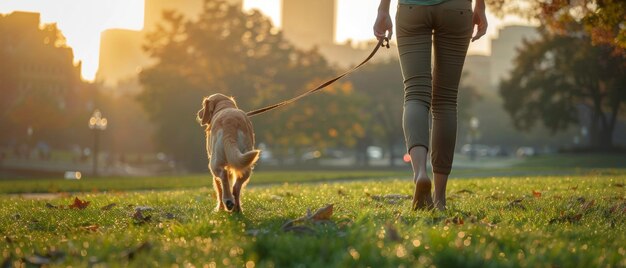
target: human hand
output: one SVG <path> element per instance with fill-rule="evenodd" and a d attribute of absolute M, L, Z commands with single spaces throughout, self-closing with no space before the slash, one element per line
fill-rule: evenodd
<path fill-rule="evenodd" d="M 389 12 L 379 11 L 375 23 L 373 27 L 374 34 L 377 39 L 379 40 L 383 38 L 386 38 L 391 39 L 391 37 L 393 33 L 393 25 Z"/>
<path fill-rule="evenodd" d="M 480 5 L 477 1 L 477 4 L 474 9 L 472 21 L 472 25 L 477 25 L 477 30 L 476 34 L 472 37 L 471 41 L 474 42 L 474 41 L 479 39 L 486 34 L 487 28 L 488 28 L 488 24 L 487 19 L 485 14 L 485 10 L 484 1 L 482 5 Z"/>

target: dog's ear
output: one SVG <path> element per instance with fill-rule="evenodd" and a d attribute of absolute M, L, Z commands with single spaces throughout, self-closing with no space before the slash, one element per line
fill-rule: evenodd
<path fill-rule="evenodd" d="M 213 102 L 210 101 L 208 97 L 203 100 L 203 107 L 198 113 L 197 118 L 201 125 L 204 126 L 209 126 L 213 114 L 214 106 Z"/>

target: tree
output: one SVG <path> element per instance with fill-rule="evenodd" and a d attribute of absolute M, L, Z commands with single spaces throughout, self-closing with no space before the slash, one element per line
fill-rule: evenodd
<path fill-rule="evenodd" d="M 519 51 L 510 79 L 501 82 L 500 92 L 504 100 L 504 106 L 511 116 L 517 129 L 530 130 L 536 122 L 540 121 L 554 133 L 571 125 L 580 123 L 578 112 L 588 110 L 591 116 L 590 130 L 591 144 L 594 148 L 609 149 L 612 145 L 612 136 L 621 107 L 626 101 L 626 65 L 622 57 L 612 56 L 613 48 L 607 45 L 592 46 L 588 36 L 576 37 L 550 34 L 546 31 L 541 31 L 542 38 L 535 41 L 526 41 Z"/>
<path fill-rule="evenodd" d="M 392 166 L 397 156 L 394 153 L 394 147 L 399 145 L 404 146 L 402 123 L 403 100 L 404 92 L 403 80 L 399 62 L 396 58 L 395 60 L 367 64 L 354 73 L 349 78 L 358 92 L 364 96 L 365 100 L 361 109 L 366 121 L 360 141 L 361 146 L 358 153 L 367 158 L 366 150 L 369 143 L 378 142 L 385 144 L 386 150 L 390 155 L 390 161 L 389 165 Z"/>
<path fill-rule="evenodd" d="M 362 104 L 361 113 L 365 122 L 363 132 L 360 136 L 362 143 L 366 145 L 373 142 L 379 142 L 386 145 L 386 150 L 390 155 L 390 166 L 394 166 L 394 161 L 397 157 L 395 148 L 399 147 L 404 148 L 404 144 L 402 120 L 404 93 L 403 77 L 398 59 L 382 62 L 369 63 L 350 76 L 349 80 L 354 86 L 356 91 L 363 96 L 364 100 Z M 471 116 L 471 107 L 480 97 L 475 88 L 462 83 L 459 89 L 459 102 L 458 106 L 459 122 L 467 122 Z M 361 150 L 367 149 L 364 145 Z M 362 151 L 361 154 L 366 154 Z"/>
<path fill-rule="evenodd" d="M 155 31 L 149 34 L 144 48 L 157 63 L 141 72 L 140 77 L 144 90 L 138 97 L 156 128 L 156 140 L 162 149 L 194 169 L 206 169 L 206 155 L 204 151 L 204 135 L 193 116 L 200 108 L 202 97 L 218 92 L 234 96 L 243 111 L 271 104 L 297 95 L 296 90 L 303 90 L 334 73 L 325 60 L 316 50 L 302 51 L 295 48 L 284 39 L 281 32 L 272 26 L 270 20 L 257 11 L 246 13 L 224 1 L 205 1 L 203 11 L 195 21 L 190 21 L 173 12 L 164 13 L 164 21 Z M 350 145 L 350 128 L 344 127 L 355 120 L 344 115 L 351 105 L 352 93 L 349 84 L 339 84 L 331 89 L 280 109 L 252 118 L 258 142 L 266 142 L 270 148 L 276 147 L 285 152 L 290 148 L 314 147 L 319 148 L 341 144 Z"/>
<path fill-rule="evenodd" d="M 589 37 L 587 40 L 594 45 L 602 45 L 611 47 L 613 55 L 618 55 L 622 57 L 626 57 L 626 27 L 624 27 L 624 18 L 626 18 L 626 1 L 620 0 L 537 0 L 516 1 L 496 0 L 486 0 L 487 3 L 495 13 L 501 16 L 507 14 L 515 14 L 530 19 L 537 20 L 540 24 L 545 26 L 546 30 L 555 34 L 572 36 L 585 35 Z"/>

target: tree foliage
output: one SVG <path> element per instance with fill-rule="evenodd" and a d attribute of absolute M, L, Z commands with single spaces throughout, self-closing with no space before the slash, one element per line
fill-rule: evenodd
<path fill-rule="evenodd" d="M 204 133 L 194 119 L 195 112 L 200 108 L 202 97 L 218 92 L 234 96 L 240 108 L 247 111 L 292 97 L 334 73 L 325 60 L 316 50 L 304 51 L 296 49 L 283 38 L 282 33 L 272 26 L 270 20 L 257 11 L 246 13 L 224 1 L 206 1 L 198 20 L 189 20 L 173 12 L 164 13 L 163 22 L 155 31 L 149 34 L 144 48 L 157 63 L 140 73 L 140 80 L 145 89 L 138 98 L 156 126 L 157 141 L 162 149 L 195 168 L 200 168 L 206 164 L 206 155 L 204 151 Z M 289 148 L 303 148 L 309 146 L 319 148 L 334 145 L 352 146 L 354 134 L 352 125 L 359 122 L 349 115 L 354 109 L 349 108 L 357 103 L 353 98 L 350 84 L 339 83 L 331 89 L 280 109 L 256 116 L 252 119 L 256 132 L 257 142 L 264 142 L 270 147 L 286 154 Z"/>
<path fill-rule="evenodd" d="M 577 36 L 585 35 L 592 44 L 610 46 L 613 54 L 626 58 L 626 1 L 620 0 L 528 0 L 522 1 L 488 0 L 486 2 L 497 15 L 515 14 L 530 19 L 536 20 L 550 32 L 561 35 Z"/>
<path fill-rule="evenodd" d="M 509 112 L 516 128 L 529 131 L 538 120 L 554 132 L 565 129 L 571 125 L 580 123 L 581 113 L 590 115 L 590 133 L 592 146 L 603 148 L 612 147 L 612 136 L 619 112 L 626 100 L 626 65 L 621 57 L 612 56 L 613 49 L 607 45 L 592 46 L 587 36 L 578 37 L 555 35 L 543 30 L 541 39 L 534 41 L 526 41 L 519 51 L 510 79 L 503 81 L 500 86 L 500 92 L 504 100 L 505 109 Z"/>

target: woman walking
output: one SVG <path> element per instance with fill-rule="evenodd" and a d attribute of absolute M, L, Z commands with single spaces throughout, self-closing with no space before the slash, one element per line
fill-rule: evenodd
<path fill-rule="evenodd" d="M 457 93 L 462 70 L 470 40 L 474 41 L 486 34 L 487 26 L 484 0 L 475 0 L 474 10 L 472 12 L 472 0 L 400 0 L 396 16 L 396 26 L 398 50 L 404 81 L 404 96 L 403 127 L 407 150 L 411 158 L 415 187 L 413 199 L 413 209 L 429 209 L 434 206 L 442 211 L 446 206 L 445 194 L 447 181 L 452 167 L 457 131 Z M 389 12 L 390 0 L 381 0 L 376 21 L 374 25 L 374 33 L 377 38 L 391 38 L 393 31 L 392 21 Z M 430 148 L 435 189 L 431 197 L 431 181 L 426 171 L 427 154 Z M 429 118 L 432 110 L 432 130 L 429 132 Z M 478 25 L 476 34 L 472 37 L 474 25 Z M 435 61 L 430 61 L 433 54 Z"/>

